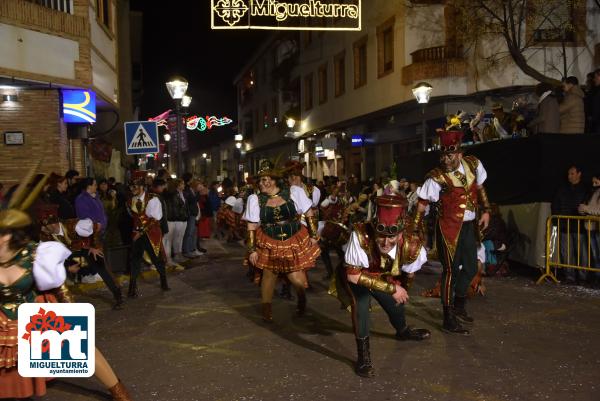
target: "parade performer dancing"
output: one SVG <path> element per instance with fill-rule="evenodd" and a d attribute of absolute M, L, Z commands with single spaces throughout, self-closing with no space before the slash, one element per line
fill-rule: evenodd
<path fill-rule="evenodd" d="M 18 307 L 23 303 L 36 302 L 73 302 L 64 282 L 66 277 L 64 262 L 72 253 L 62 244 L 54 241 L 37 244 L 30 241 L 29 237 L 32 227 L 32 221 L 28 214 L 24 212 L 38 195 L 44 181 L 39 183 L 25 200 L 25 183 L 31 179 L 31 173 L 13 195 L 9 204 L 9 209 L 0 211 L 0 398 L 24 398 L 45 395 L 47 378 L 26 378 L 18 375 L 17 362 Z M 95 374 L 98 379 L 111 393 L 113 401 L 133 401 L 100 351 L 96 348 L 96 357 Z"/>
<path fill-rule="evenodd" d="M 297 313 L 300 317 L 305 313 L 306 303 L 305 288 L 306 276 L 304 271 L 315 266 L 315 261 L 320 252 L 318 245 L 317 222 L 311 210 L 312 203 L 301 188 L 294 186 L 290 188 L 280 187 L 275 180 L 281 178 L 281 173 L 274 168 L 272 164 L 267 162 L 262 165 L 258 173 L 260 193 L 249 195 L 243 218 L 248 222 L 247 242 L 248 262 L 263 271 L 261 282 L 262 314 L 264 322 L 272 322 L 272 297 L 278 274 L 285 274 L 297 291 L 298 301 Z M 299 222 L 303 213 L 307 223 L 306 227 Z"/>
<path fill-rule="evenodd" d="M 358 357 L 355 369 L 356 374 L 363 377 L 370 377 L 374 375 L 370 354 L 369 331 L 370 297 L 374 298 L 387 314 L 390 322 L 396 331 L 396 338 L 402 341 L 411 340 L 418 341 L 430 338 L 429 330 L 412 328 L 407 325 L 404 310 L 404 305 L 409 297 L 407 292 L 415 274 L 427 260 L 426 252 L 417 236 L 403 237 L 404 215 L 407 204 L 403 198 L 391 195 L 384 195 L 376 198 L 377 211 L 375 219 L 371 222 L 355 224 L 345 252 L 345 286 L 350 295 L 352 319 L 356 340 Z"/>
<path fill-rule="evenodd" d="M 412 230 L 422 230 L 423 218 L 428 203 L 439 202 L 438 220 L 436 224 L 436 241 L 438 254 L 443 267 L 441 286 L 441 300 L 444 314 L 443 329 L 447 332 L 468 335 L 470 331 L 463 327 L 457 318 L 464 323 L 473 323 L 473 318 L 467 314 L 465 307 L 468 288 L 473 278 L 477 273 L 477 252 L 480 232 L 477 223 L 477 213 L 481 214 L 478 222 L 481 229 L 486 229 L 489 223 L 490 204 L 483 184 L 488 176 L 480 160 L 472 156 L 463 156 L 461 146 L 463 133 L 459 131 L 439 131 L 442 153 L 440 157 L 441 168 L 434 169 L 428 173 L 426 181 L 418 191 L 419 201 L 412 226 Z"/>
<path fill-rule="evenodd" d="M 134 196 L 128 203 L 128 207 L 133 218 L 133 236 L 131 266 L 130 278 L 128 296 L 134 298 L 139 296 L 139 292 L 137 286 L 137 280 L 145 254 L 155 266 L 160 276 L 161 289 L 164 291 L 170 290 L 167 280 L 165 268 L 165 253 L 163 245 L 160 221 L 163 215 L 161 203 L 156 195 L 145 191 L 145 185 L 142 179 L 130 183 L 130 188 Z"/>
<path fill-rule="evenodd" d="M 321 211 L 320 215 L 324 222 L 320 237 L 321 253 L 321 257 L 325 265 L 327 273 L 326 279 L 331 278 L 334 271 L 330 256 L 330 250 L 334 249 L 339 258 L 340 262 L 344 260 L 344 252 L 342 248 L 347 242 L 350 236 L 350 231 L 347 225 L 347 215 L 345 212 L 346 206 L 342 198 L 338 196 L 339 190 L 338 186 L 332 185 L 330 190 L 330 194 L 321 203 Z"/>
<path fill-rule="evenodd" d="M 123 297 L 120 289 L 115 282 L 114 278 L 106 268 L 104 258 L 102 243 L 100 237 L 101 233 L 98 223 L 94 224 L 91 219 L 68 219 L 61 223 L 58 218 L 58 205 L 53 205 L 49 204 L 38 211 L 38 221 L 41 226 L 40 241 L 55 241 L 60 242 L 66 246 L 72 253 L 70 259 L 77 261 L 80 268 L 86 266 L 91 266 L 93 271 L 99 273 L 106 285 L 113 295 L 115 302 L 112 309 L 123 309 Z"/>

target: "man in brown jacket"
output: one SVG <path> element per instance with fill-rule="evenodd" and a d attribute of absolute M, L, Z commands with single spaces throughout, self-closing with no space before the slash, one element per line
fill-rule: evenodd
<path fill-rule="evenodd" d="M 560 134 L 583 134 L 585 129 L 584 93 L 579 86 L 578 78 L 570 76 L 562 80 L 562 85 L 565 96 L 563 102 L 559 105 L 560 119 Z"/>
<path fill-rule="evenodd" d="M 560 118 L 558 102 L 553 93 L 552 87 L 546 83 L 541 83 L 536 86 L 535 91 L 536 95 L 539 97 L 538 114 L 527 126 L 536 134 L 555 134 L 559 132 L 560 128 Z"/>

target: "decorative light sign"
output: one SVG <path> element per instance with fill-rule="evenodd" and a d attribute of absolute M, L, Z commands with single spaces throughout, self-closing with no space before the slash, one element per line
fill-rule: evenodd
<path fill-rule="evenodd" d="M 338 0 L 302 0 L 289 2 L 274 0 L 211 0 L 211 29 L 239 29 L 308 30 L 361 30 L 361 0 L 351 0 L 342 2 Z M 309 20 L 311 25 L 306 25 Z"/>
<path fill-rule="evenodd" d="M 218 118 L 214 116 L 198 117 L 200 116 L 193 116 L 186 119 L 186 128 L 189 130 L 194 130 L 196 129 L 201 132 L 212 129 L 214 127 L 222 126 L 230 124 L 234 121 L 225 116 L 221 118 Z"/>
<path fill-rule="evenodd" d="M 62 105 L 64 121 L 66 123 L 80 123 L 87 124 L 96 122 L 96 97 L 94 92 L 87 90 L 62 90 Z"/>
<path fill-rule="evenodd" d="M 365 141 L 364 136 L 360 135 L 353 135 L 351 138 L 351 143 L 353 147 L 362 147 Z"/>

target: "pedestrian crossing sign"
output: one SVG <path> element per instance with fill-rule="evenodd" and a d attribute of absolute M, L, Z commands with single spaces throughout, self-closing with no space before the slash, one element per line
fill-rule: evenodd
<path fill-rule="evenodd" d="M 126 155 L 134 155 L 154 153 L 158 153 L 159 151 L 158 127 L 156 122 L 148 121 L 136 121 L 132 122 L 127 122 L 124 124 L 125 130 L 125 137 Z"/>

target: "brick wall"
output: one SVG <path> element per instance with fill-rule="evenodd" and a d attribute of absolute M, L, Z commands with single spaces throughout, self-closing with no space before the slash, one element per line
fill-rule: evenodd
<path fill-rule="evenodd" d="M 69 167 L 68 158 L 68 141 L 65 127 L 60 118 L 59 97 L 59 90 L 19 90 L 18 95 L 18 102 L 3 102 L 0 97 L 0 182 L 10 185 L 18 181 L 25 175 L 29 168 L 42 158 L 42 165 L 39 172 L 46 173 L 55 172 L 64 174 Z M 22 131 L 24 135 L 24 145 L 4 145 L 4 135 L 5 131 Z"/>

